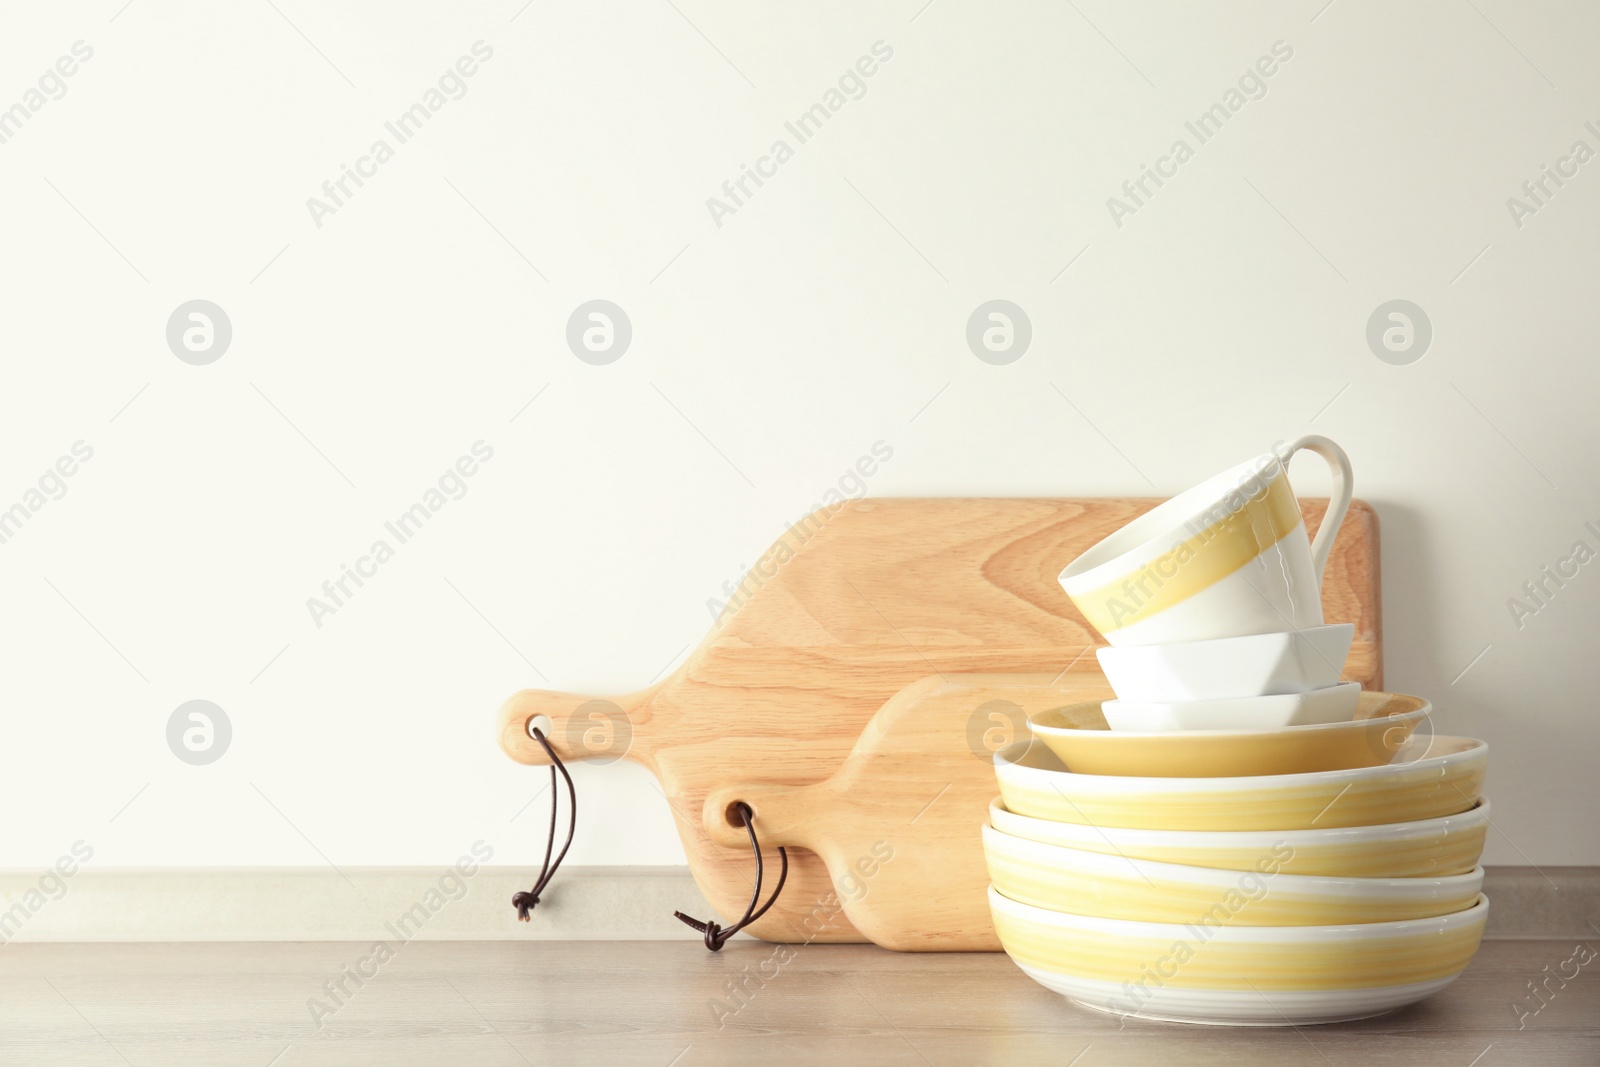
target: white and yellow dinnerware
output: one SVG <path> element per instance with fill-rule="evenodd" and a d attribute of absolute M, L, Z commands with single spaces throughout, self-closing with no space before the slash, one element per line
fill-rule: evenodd
<path fill-rule="evenodd" d="M 1431 819 L 1321 829 L 1214 831 L 1124 828 L 1061 822 L 1013 813 L 997 797 L 989 806 L 989 824 L 1013 837 L 1126 858 L 1238 871 L 1252 869 L 1264 855 L 1287 848 L 1289 854 L 1278 869 L 1285 874 L 1380 878 L 1457 875 L 1471 871 L 1480 860 L 1489 826 L 1490 803 L 1484 797 L 1466 811 Z"/>
<path fill-rule="evenodd" d="M 1206 730 L 1261 731 L 1278 730 L 1290 727 L 1348 723 L 1354 718 L 1361 691 L 1360 683 L 1348 682 L 1305 693 L 1166 702 L 1145 702 L 1119 699 L 1103 701 L 1100 711 L 1112 731 L 1136 732 L 1160 732 Z"/>
<path fill-rule="evenodd" d="M 1029 717 L 1032 735 L 1055 752 L 1069 769 L 1080 774 L 1158 776 L 1181 778 L 1287 774 L 1372 766 L 1389 763 L 1419 724 L 1431 713 L 1431 704 L 1422 698 L 1398 694 L 1349 690 L 1343 695 L 1355 698 L 1355 716 L 1342 722 L 1268 729 L 1111 730 L 1102 709 L 1103 701 L 1085 701 L 1039 712 Z"/>
<path fill-rule="evenodd" d="M 1354 639 L 1354 623 L 1340 623 L 1295 630 L 1172 644 L 1107 646 L 1096 650 L 1101 669 L 1120 700 L 1156 702 L 1189 701 L 1311 692 L 1337 684 Z"/>
<path fill-rule="evenodd" d="M 1281 868 L 1295 853 L 1286 841 L 1277 841 L 1248 862 L 1240 871 L 1136 859 L 1027 840 L 985 825 L 982 838 L 989 875 L 995 888 L 1008 898 L 1050 910 L 1107 918 L 1173 923 L 1196 921 L 1222 925 L 1299 926 L 1381 922 L 1437 916 L 1469 908 L 1483 889 L 1483 867 L 1449 876 L 1382 878 L 1287 874 Z"/>
<path fill-rule="evenodd" d="M 1437 735 L 1409 740 L 1389 764 L 1319 772 L 1219 777 L 1159 777 L 1072 773 L 1048 747 L 1036 741 L 1021 741 L 994 754 L 1001 797 L 1009 811 L 1032 817 L 1093 826 L 1177 830 L 1273 830 L 1333 828 L 1431 819 L 1466 811 L 1475 804 L 1481 792 L 1488 759 L 1488 744 L 1476 739 Z"/>
<path fill-rule="evenodd" d="M 1010 900 L 991 886 L 987 895 L 1001 945 L 1024 972 L 1041 984 L 1093 1010 L 1150 1019 L 1236 1025 L 1304 1025 L 1371 1017 L 1420 1000 L 1449 985 L 1469 964 L 1482 938 L 1489 900 L 1480 895 L 1470 907 L 1447 915 L 1390 922 L 1297 926 L 1213 925 L 1203 922 L 1158 923 L 1084 916 L 1052 911 Z"/>

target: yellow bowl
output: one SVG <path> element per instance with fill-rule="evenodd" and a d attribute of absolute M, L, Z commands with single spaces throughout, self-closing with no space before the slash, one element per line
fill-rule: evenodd
<path fill-rule="evenodd" d="M 1010 812 L 998 798 L 990 803 L 990 825 L 1012 837 L 1116 856 L 1236 871 L 1251 870 L 1265 853 L 1285 845 L 1290 853 L 1279 866 L 1283 874 L 1381 878 L 1454 875 L 1470 872 L 1479 861 L 1489 826 L 1490 801 L 1481 797 L 1473 807 L 1458 814 L 1414 821 L 1322 829 L 1231 831 L 1152 830 L 1083 825 L 1030 817 Z"/>
<path fill-rule="evenodd" d="M 1419 697 L 1365 691 L 1360 696 L 1354 718 L 1344 722 L 1263 730 L 1204 730 L 1149 732 L 1110 731 L 1097 700 L 1078 703 L 1038 713 L 1029 720 L 1033 734 L 1051 748 L 1072 771 L 1085 774 L 1202 777 L 1290 774 L 1374 766 L 1388 763 L 1420 723 L 1431 713 L 1431 703 Z"/>
<path fill-rule="evenodd" d="M 1213 830 L 1224 831 L 1322 829 L 1430 819 L 1467 811 L 1479 798 L 1487 765 L 1488 745 L 1479 739 L 1442 736 L 1412 738 L 1388 765 L 1308 773 L 1204 778 L 1141 777 L 1071 773 L 1044 744 L 1023 741 L 998 751 L 994 757 L 1001 795 L 1007 810 L 1032 817 L 1092 826 L 1166 830 Z"/>
<path fill-rule="evenodd" d="M 985 825 L 982 832 L 988 871 L 995 888 L 1007 898 L 1042 908 L 1081 915 L 1151 922 L 1257 926 L 1300 926 L 1393 921 L 1436 916 L 1469 908 L 1482 890 L 1484 872 L 1480 866 L 1465 874 L 1437 877 L 1373 878 L 1283 874 L 1283 863 L 1294 855 L 1293 847 L 1282 841 L 1263 851 L 1245 870 L 1227 870 L 1130 858 L 1026 840 Z"/>
<path fill-rule="evenodd" d="M 1488 899 L 1480 895 L 1471 907 L 1445 916 L 1368 924 L 1296 926 L 1214 926 L 1191 923 L 1154 923 L 1083 916 L 1045 910 L 1011 900 L 990 887 L 989 900 L 996 931 L 1006 952 L 1031 978 L 1087 1007 L 1115 1014 L 1177 1021 L 1253 1025 L 1325 1023 L 1372 1016 L 1415 1002 L 1448 985 L 1465 969 L 1479 945 L 1488 911 Z"/>

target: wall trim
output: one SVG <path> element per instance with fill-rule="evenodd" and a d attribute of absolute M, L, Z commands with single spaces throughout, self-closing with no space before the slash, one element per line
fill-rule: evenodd
<path fill-rule="evenodd" d="M 516 922 L 511 895 L 532 885 L 536 869 L 490 865 L 457 882 L 442 868 L 142 868 L 82 868 L 60 885 L 37 871 L 0 870 L 0 941 L 39 942 L 478 940 L 696 940 L 700 936 L 672 918 L 675 909 L 703 918 L 713 914 L 686 867 L 563 867 L 527 925 Z M 1592 867 L 1488 867 L 1485 890 L 1492 900 L 1487 938 L 1600 939 L 1600 866 Z"/>

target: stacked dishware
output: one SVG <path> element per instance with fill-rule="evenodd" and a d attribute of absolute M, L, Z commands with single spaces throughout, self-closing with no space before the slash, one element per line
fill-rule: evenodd
<path fill-rule="evenodd" d="M 1062 571 L 1061 583 L 1080 611 L 1111 643 L 1098 654 L 1117 699 L 1076 704 L 1032 716 L 1030 738 L 995 755 L 1000 791 L 983 831 L 994 925 L 1007 952 L 1032 978 L 1090 1008 L 1145 1018 L 1258 1026 L 1329 1022 L 1378 1015 L 1430 995 L 1456 978 L 1475 954 L 1488 914 L 1480 859 L 1490 808 L 1481 794 L 1488 748 L 1481 740 L 1433 735 L 1428 701 L 1339 682 L 1354 626 L 1323 624 L 1320 577 L 1351 496 L 1350 463 L 1327 438 L 1308 437 L 1224 473 L 1158 506 L 1092 548 Z M 1308 539 L 1285 467 L 1301 447 L 1321 454 L 1333 469 L 1334 495 L 1315 540 Z"/>
<path fill-rule="evenodd" d="M 1082 613 L 1111 645 L 1098 651 L 1101 666 L 1118 697 L 1103 709 L 1113 730 L 1259 729 L 1349 721 L 1356 707 L 1359 684 L 1338 682 L 1352 640 L 1354 625 L 1324 625 L 1320 589 L 1323 570 L 1352 496 L 1351 466 L 1344 452 L 1328 438 L 1310 436 L 1232 468 L 1167 501 L 1096 544 L 1061 571 L 1060 583 Z M 1334 492 L 1314 541 L 1309 539 L 1286 469 L 1289 458 L 1302 447 L 1325 457 L 1333 473 Z"/>

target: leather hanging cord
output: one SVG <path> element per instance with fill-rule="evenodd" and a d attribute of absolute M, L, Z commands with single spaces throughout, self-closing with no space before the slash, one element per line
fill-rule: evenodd
<path fill-rule="evenodd" d="M 715 922 L 698 920 L 679 912 L 673 912 L 676 918 L 704 934 L 704 943 L 709 951 L 719 951 L 727 941 L 746 926 L 762 917 L 774 904 L 786 881 L 788 864 L 786 848 L 778 848 L 781 864 L 778 881 L 766 903 L 758 908 L 764 872 L 763 858 L 753 823 L 753 811 L 748 804 L 741 801 L 735 805 L 749 836 L 756 863 L 756 878 L 751 900 L 743 916 L 732 926 L 725 929 Z"/>
<path fill-rule="evenodd" d="M 571 776 L 539 727 L 530 727 L 529 733 L 543 748 L 551 761 L 551 817 L 544 861 L 540 874 L 531 890 L 516 893 L 512 899 L 520 922 L 530 922 L 530 912 L 540 901 L 540 895 L 554 877 L 573 840 L 576 818 L 576 792 Z M 567 838 L 559 853 L 552 861 L 559 806 L 557 771 L 565 781 L 569 797 L 569 814 Z"/>

